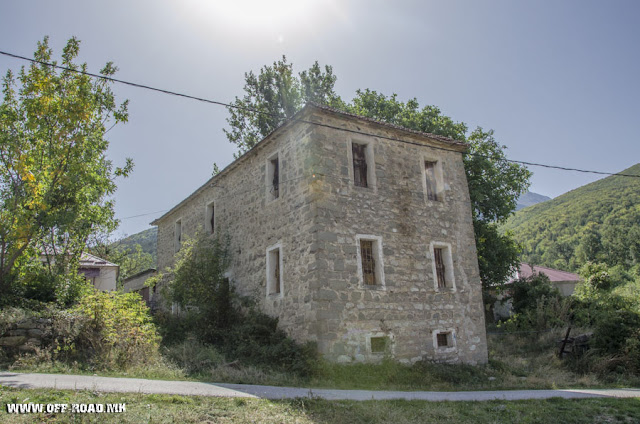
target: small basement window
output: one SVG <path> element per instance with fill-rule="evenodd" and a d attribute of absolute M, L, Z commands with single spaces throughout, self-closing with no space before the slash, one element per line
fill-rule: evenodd
<path fill-rule="evenodd" d="M 205 227 L 206 231 L 210 234 L 213 234 L 215 231 L 216 222 L 215 219 L 215 204 L 216 203 L 212 202 L 207 205 L 206 209 L 205 218 Z"/>
<path fill-rule="evenodd" d="M 434 345 L 437 350 L 450 351 L 456 347 L 456 340 L 455 335 L 453 329 L 448 329 L 444 330 L 439 330 L 434 333 Z"/>
<path fill-rule="evenodd" d="M 275 200 L 279 198 L 280 190 L 280 167 L 278 154 L 276 153 L 267 160 L 267 171 L 266 175 L 267 195 L 268 200 Z"/>
<path fill-rule="evenodd" d="M 175 223 L 174 230 L 174 248 L 175 252 L 179 251 L 181 247 L 182 237 L 182 227 L 181 220 L 177 220 Z"/>
<path fill-rule="evenodd" d="M 390 341 L 388 337 L 383 336 L 379 337 L 370 337 L 370 349 L 372 354 L 382 354 L 386 352 L 390 346 Z"/>
<path fill-rule="evenodd" d="M 267 250 L 267 295 L 282 295 L 283 290 L 282 283 L 282 266 L 281 245 L 275 245 Z"/>

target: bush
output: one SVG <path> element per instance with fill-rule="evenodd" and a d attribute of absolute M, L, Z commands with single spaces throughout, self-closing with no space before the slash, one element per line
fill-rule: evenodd
<path fill-rule="evenodd" d="M 170 271 L 172 279 L 164 293 L 170 301 L 178 303 L 186 312 L 183 316 L 177 319 L 165 315 L 158 318 L 163 327 L 161 331 L 168 339 L 164 341 L 184 342 L 186 334 L 192 334 L 200 344 L 213 347 L 232 361 L 238 360 L 244 364 L 260 366 L 273 370 L 292 372 L 302 376 L 311 373 L 313 361 L 316 357 L 315 348 L 311 345 L 300 346 L 278 328 L 278 320 L 256 310 L 254 302 L 247 298 L 242 298 L 235 293 L 229 279 L 224 275 L 229 263 L 228 243 L 227 238 L 219 236 L 214 238 L 202 234 L 183 242 L 175 267 Z"/>
<path fill-rule="evenodd" d="M 84 317 L 85 321 L 75 343 L 78 355 L 84 360 L 97 367 L 105 369 L 125 369 L 130 366 L 151 362 L 158 359 L 158 346 L 159 338 L 147 308 L 138 294 L 132 293 L 102 292 L 95 289 L 93 293 L 82 298 L 72 311 Z"/>

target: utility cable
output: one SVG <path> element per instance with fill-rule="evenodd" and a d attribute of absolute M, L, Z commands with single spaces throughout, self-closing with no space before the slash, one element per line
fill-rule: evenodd
<path fill-rule="evenodd" d="M 62 66 L 52 63 L 41 61 L 23 56 L 3 51 L 0 51 L 0 54 L 33 63 L 51 67 L 69 72 L 73 72 L 96 78 L 131 86 L 198 101 L 234 109 L 243 110 L 278 118 L 280 117 L 270 113 L 245 106 L 241 106 L 177 92 L 123 80 L 107 76 Z M 566 171 L 625 177 L 640 178 L 640 175 L 620 173 L 614 173 L 568 167 L 509 159 L 505 158 L 500 158 L 499 160 L 531 166 L 535 166 Z M 406 140 L 353 130 L 316 122 L 293 118 L 296 121 L 337 130 L 401 142 L 407 144 L 423 145 L 412 142 Z M 467 153 L 467 154 L 488 159 L 492 159 L 491 157 L 477 153 Z M 428 146 L 436 149 L 450 151 L 457 151 L 455 150 L 432 146 Z"/>

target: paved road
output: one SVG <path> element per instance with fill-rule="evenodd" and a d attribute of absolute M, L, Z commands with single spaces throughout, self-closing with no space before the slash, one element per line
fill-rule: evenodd
<path fill-rule="evenodd" d="M 77 390 L 91 390 L 103 392 L 123 392 L 209 396 L 278 399 L 288 399 L 302 397 L 316 397 L 332 400 L 380 400 L 397 399 L 439 401 L 475 401 L 498 400 L 543 399 L 554 397 L 571 398 L 613 397 L 618 398 L 640 397 L 640 389 L 591 389 L 543 390 L 479 391 L 453 392 L 434 392 L 418 391 L 414 392 L 392 391 L 344 390 L 297 388 L 234 384 L 218 384 L 197 382 L 138 379 L 56 374 L 28 374 L 0 372 L 0 385 L 18 388 L 51 388 Z"/>

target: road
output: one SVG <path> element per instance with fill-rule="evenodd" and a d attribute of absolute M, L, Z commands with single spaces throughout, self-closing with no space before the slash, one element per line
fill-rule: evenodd
<path fill-rule="evenodd" d="M 279 399 L 288 399 L 304 397 L 315 397 L 331 400 L 383 400 L 396 399 L 438 401 L 477 401 L 500 400 L 545 399 L 555 397 L 570 399 L 603 397 L 618 398 L 640 397 L 640 389 L 572 389 L 550 390 L 518 390 L 441 392 L 419 391 L 408 392 L 398 391 L 341 390 L 279 387 L 274 386 L 210 383 L 183 381 L 172 381 L 59 374 L 45 374 L 0 372 L 0 385 L 18 388 L 51 388 L 73 390 L 89 390 L 103 392 L 111 392 L 155 394 L 172 394 L 194 396 L 240 397 L 248 398 Z"/>

